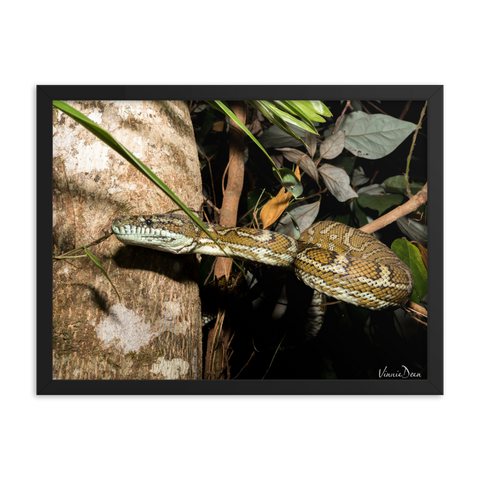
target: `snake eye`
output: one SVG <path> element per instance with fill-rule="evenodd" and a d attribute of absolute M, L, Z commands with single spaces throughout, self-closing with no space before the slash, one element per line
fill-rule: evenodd
<path fill-rule="evenodd" d="M 152 225 L 152 220 L 151 219 L 147 219 L 146 222 L 146 223 L 148 226 Z"/>

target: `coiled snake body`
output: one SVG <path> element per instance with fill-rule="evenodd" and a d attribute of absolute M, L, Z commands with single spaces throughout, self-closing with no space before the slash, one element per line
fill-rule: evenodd
<path fill-rule="evenodd" d="M 206 224 L 209 231 L 224 250 L 223 252 L 203 230 L 187 217 L 175 214 L 124 216 L 113 221 L 112 229 L 120 242 L 178 254 L 191 254 L 198 253 L 219 256 L 231 255 L 234 259 L 247 260 L 294 270 L 298 278 L 317 291 L 342 301 L 373 310 L 405 306 L 413 289 L 413 276 L 411 270 L 386 246 L 371 235 L 345 225 L 330 221 L 322 221 L 305 230 L 296 242 L 292 237 L 270 231 Z"/>

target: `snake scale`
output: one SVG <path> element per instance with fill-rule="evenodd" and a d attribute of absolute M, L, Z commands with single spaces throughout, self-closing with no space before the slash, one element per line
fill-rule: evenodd
<path fill-rule="evenodd" d="M 299 279 L 316 291 L 342 301 L 373 310 L 379 310 L 390 307 L 401 307 L 406 304 L 413 290 L 413 276 L 411 270 L 388 247 L 371 235 L 346 225 L 330 221 L 321 221 L 305 230 L 297 240 L 282 234 L 264 230 L 206 224 L 209 231 L 224 251 L 220 249 L 204 231 L 187 217 L 176 214 L 124 216 L 113 221 L 112 229 L 118 240 L 125 244 L 135 245 L 177 254 L 205 254 L 219 256 L 231 255 L 234 259 L 246 260 L 293 270 Z"/>

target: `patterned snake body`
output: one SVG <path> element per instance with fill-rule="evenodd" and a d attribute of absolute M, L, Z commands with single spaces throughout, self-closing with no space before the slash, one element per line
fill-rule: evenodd
<path fill-rule="evenodd" d="M 126 244 L 136 245 L 177 254 L 191 254 L 198 253 L 219 256 L 231 255 L 234 259 L 247 260 L 294 270 L 298 278 L 315 290 L 342 301 L 374 310 L 405 305 L 413 289 L 413 276 L 409 268 L 387 247 L 371 235 L 339 223 L 328 221 L 319 222 L 303 232 L 298 241 L 288 236 L 270 231 L 206 224 L 209 231 L 225 251 L 222 251 L 203 230 L 187 217 L 175 214 L 124 216 L 113 221 L 112 229 L 118 240 Z"/>

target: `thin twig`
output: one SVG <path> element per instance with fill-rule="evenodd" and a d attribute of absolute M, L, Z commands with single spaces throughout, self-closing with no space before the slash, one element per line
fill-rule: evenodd
<path fill-rule="evenodd" d="M 358 102 L 365 111 L 367 114 L 371 114 L 371 113 L 360 100 L 357 100 Z"/>
<path fill-rule="evenodd" d="M 406 115 L 407 114 L 410 107 L 412 103 L 412 101 L 408 101 L 405 106 L 402 112 L 399 117 L 400 120 L 404 120 L 403 119 Z"/>
<path fill-rule="evenodd" d="M 370 234 L 381 229 L 400 218 L 405 216 L 412 212 L 417 210 L 420 206 L 426 203 L 428 199 L 428 181 L 421 190 L 404 204 L 399 206 L 393 210 L 370 223 L 360 228 L 360 230 Z"/>
<path fill-rule="evenodd" d="M 385 112 L 372 102 L 371 101 L 367 101 L 367 103 L 368 103 L 373 107 L 380 112 L 385 115 L 389 115 Z"/>
<path fill-rule="evenodd" d="M 415 312 L 424 317 L 428 317 L 428 311 L 423 307 L 415 302 L 409 301 L 407 305 L 406 306 L 407 309 L 410 309 Z"/>
<path fill-rule="evenodd" d="M 69 251 L 61 255 L 52 257 L 56 260 L 62 260 L 64 257 L 69 258 L 68 256 L 73 253 L 79 252 L 80 251 L 84 251 L 84 246 L 81 247 L 70 251 Z M 85 246 L 87 248 L 89 248 L 96 245 L 109 238 L 113 233 L 111 232 L 107 234 L 106 234 L 102 237 Z"/>
<path fill-rule="evenodd" d="M 217 207 L 204 195 L 204 200 L 215 212 L 219 214 L 220 213 L 220 209 Z"/>
<path fill-rule="evenodd" d="M 268 373 L 271 367 L 279 349 L 287 333 L 288 332 L 285 332 L 280 342 L 275 351 L 271 361 L 262 379 L 263 380 Z"/>
<path fill-rule="evenodd" d="M 347 108 L 350 107 L 352 110 L 351 102 L 352 101 L 348 100 L 340 116 L 337 121 L 333 133 L 332 131 L 332 135 L 335 134 L 338 127 L 345 113 Z"/>
<path fill-rule="evenodd" d="M 371 185 L 373 184 L 375 179 L 379 172 L 378 168 L 374 173 L 375 174 L 371 177 L 373 178 L 371 179 L 369 184 Z"/>
<path fill-rule="evenodd" d="M 255 354 L 255 350 L 254 350 L 251 355 L 247 362 L 241 369 L 238 373 L 233 379 L 236 379 L 246 367 L 249 363 Z"/>
<path fill-rule="evenodd" d="M 413 152 L 415 145 L 417 136 L 427 107 L 428 101 L 426 101 L 421 113 L 420 118 L 415 131 L 412 142 L 409 154 L 407 158 L 407 162 L 405 176 L 407 193 L 410 199 L 412 196 L 409 186 L 409 173 L 410 163 Z"/>
<path fill-rule="evenodd" d="M 428 312 L 424 308 L 419 305 L 415 303 L 410 301 L 405 308 L 412 318 L 414 318 L 417 322 L 422 324 L 426 326 L 428 326 L 427 322 L 423 321 L 415 315 L 420 315 L 427 318 L 428 316 Z"/>

